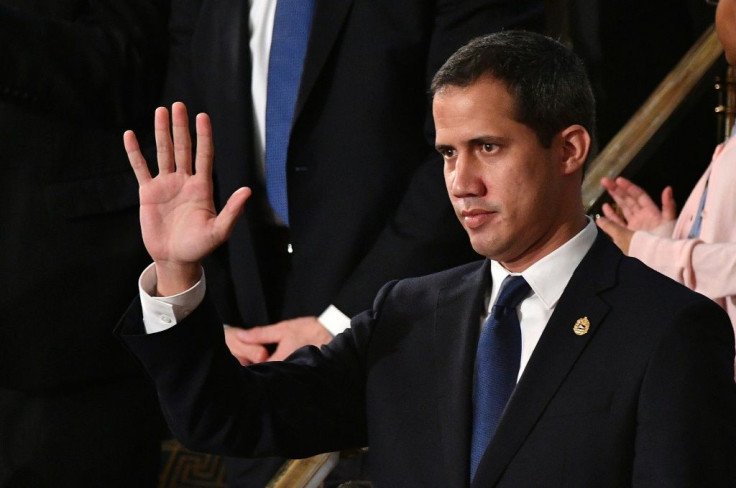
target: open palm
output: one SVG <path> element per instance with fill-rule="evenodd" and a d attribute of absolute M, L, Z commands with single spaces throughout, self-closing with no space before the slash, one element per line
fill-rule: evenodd
<path fill-rule="evenodd" d="M 618 206 L 624 218 L 617 214 L 611 205 L 605 203 L 601 209 L 606 217 L 632 231 L 644 230 L 650 232 L 664 223 L 676 220 L 676 207 L 671 187 L 665 188 L 662 193 L 662 208 L 660 209 L 647 193 L 641 188 L 623 177 L 619 177 L 615 179 L 603 178 L 601 182 Z"/>
<path fill-rule="evenodd" d="M 164 108 L 157 109 L 155 117 L 155 130 L 159 175 L 152 177 L 135 136 L 130 130 L 124 134 L 124 141 L 126 150 L 140 187 L 140 216 L 143 239 L 147 250 L 156 263 L 160 281 L 162 268 L 185 274 L 198 270 L 200 261 L 226 240 L 250 193 L 246 187 L 235 192 L 218 216 L 213 200 L 212 170 L 213 150 L 211 126 L 207 114 L 198 114 L 196 121 L 197 139 L 195 164 L 197 172 L 193 172 L 191 143 L 186 108 L 182 103 L 175 103 L 172 107 L 172 130 L 170 131 L 168 111 Z"/>

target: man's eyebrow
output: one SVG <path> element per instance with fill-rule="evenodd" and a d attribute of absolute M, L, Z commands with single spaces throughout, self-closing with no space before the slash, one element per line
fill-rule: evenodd
<path fill-rule="evenodd" d="M 501 136 L 487 135 L 479 136 L 471 139 L 467 142 L 472 145 L 479 144 L 489 143 L 498 144 L 505 144 L 509 142 L 510 138 Z"/>
<path fill-rule="evenodd" d="M 489 135 L 481 135 L 483 136 L 478 136 L 463 142 L 461 145 L 473 145 L 489 143 L 501 145 L 506 144 L 511 140 L 509 137 Z M 439 151 L 446 149 L 453 149 L 456 147 L 454 145 L 442 143 L 435 144 L 435 149 Z"/>

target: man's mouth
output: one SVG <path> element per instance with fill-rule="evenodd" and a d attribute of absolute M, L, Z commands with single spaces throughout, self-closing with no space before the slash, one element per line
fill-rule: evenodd
<path fill-rule="evenodd" d="M 467 229 L 475 229 L 482 226 L 494 217 L 498 213 L 494 211 L 482 209 L 470 209 L 466 210 L 462 210 L 460 214 L 462 221 Z"/>

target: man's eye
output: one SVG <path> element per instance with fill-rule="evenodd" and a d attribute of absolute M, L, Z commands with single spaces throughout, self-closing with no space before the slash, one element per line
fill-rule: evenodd
<path fill-rule="evenodd" d="M 483 143 L 482 146 L 482 150 L 489 153 L 494 151 L 499 147 L 495 144 L 491 143 Z"/>
<path fill-rule="evenodd" d="M 455 153 L 455 150 L 450 148 L 443 148 L 439 150 L 439 153 L 445 158 L 450 158 L 454 157 Z"/>

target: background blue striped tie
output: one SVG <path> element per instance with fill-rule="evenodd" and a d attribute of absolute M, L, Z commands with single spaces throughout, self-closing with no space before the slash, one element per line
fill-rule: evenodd
<path fill-rule="evenodd" d="M 482 457 L 495 431 L 501 415 L 516 384 L 521 356 L 521 333 L 516 308 L 530 290 L 530 286 L 522 276 L 508 276 L 501 285 L 498 296 L 489 316 L 483 325 L 480 336 L 476 358 L 473 393 L 473 428 L 471 446 L 470 480 L 472 480 Z"/>
<path fill-rule="evenodd" d="M 301 75 L 303 68 L 313 13 L 313 0 L 278 0 L 276 8 L 269 60 L 266 108 L 265 166 L 267 194 L 271 206 L 285 224 L 289 225 L 287 187 L 286 162 L 290 134 Z"/>

